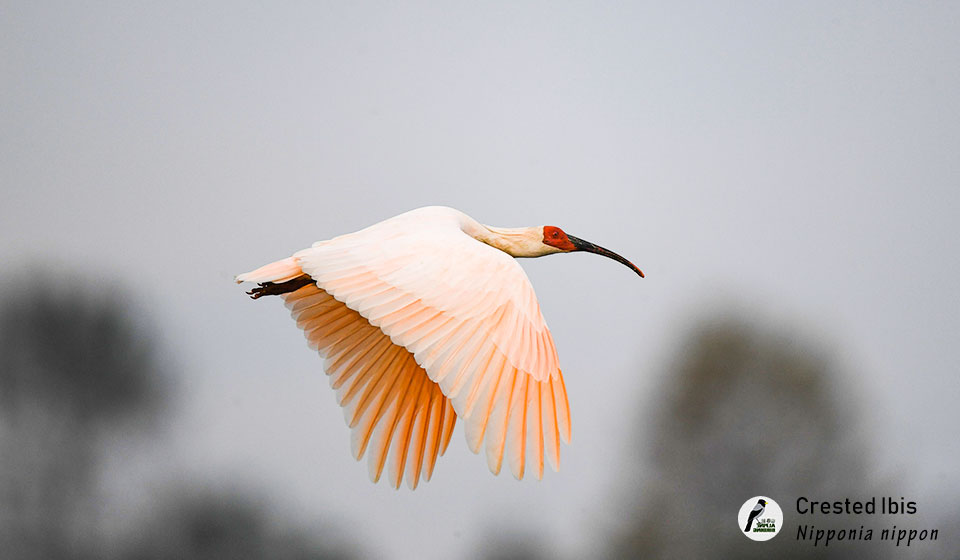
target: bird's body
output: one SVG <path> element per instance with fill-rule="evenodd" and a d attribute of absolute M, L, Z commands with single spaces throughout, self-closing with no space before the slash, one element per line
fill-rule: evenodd
<path fill-rule="evenodd" d="M 753 508 L 748 517 L 746 524 L 744 528 L 744 532 L 749 532 L 754 520 L 764 513 L 766 504 L 766 500 L 763 499 L 759 499 L 757 504 Z"/>
<path fill-rule="evenodd" d="M 325 359 L 325 368 L 352 432 L 352 452 L 358 460 L 367 452 L 370 475 L 376 482 L 386 466 L 391 484 L 398 487 L 406 471 L 409 487 L 415 488 L 420 478 L 430 479 L 437 456 L 446 449 L 457 417 L 463 421 L 469 448 L 476 453 L 485 444 L 488 467 L 497 474 L 505 457 L 515 477 L 522 478 L 529 463 L 540 479 L 545 458 L 556 471 L 559 465 L 559 442 L 571 439 L 569 407 L 556 349 L 528 279 L 514 258 L 580 250 L 601 253 L 626 263 L 625 259 L 549 226 L 511 229 L 491 228 L 452 208 L 426 207 L 402 214 L 354 233 L 319 242 L 291 256 L 236 278 L 261 284 L 251 295 L 281 295 L 309 342 Z"/>

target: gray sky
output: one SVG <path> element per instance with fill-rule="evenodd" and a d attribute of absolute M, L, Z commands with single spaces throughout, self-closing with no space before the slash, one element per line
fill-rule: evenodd
<path fill-rule="evenodd" d="M 824 343 L 849 370 L 849 397 L 867 410 L 884 472 L 910 474 L 908 491 L 960 490 L 960 441 L 952 435 L 960 420 L 960 227 L 960 3 L 651 4 L 393 5 L 301 4 L 269 9 L 257 5 L 61 6 L 5 2 L 0 12 L 0 257 L 5 285 L 30 263 L 131 286 L 179 368 L 187 400 L 177 407 L 169 438 L 174 451 L 117 460 L 120 503 L 147 499 L 140 476 L 168 480 L 169 471 L 214 482 L 236 476 L 269 492 L 295 516 L 320 514 L 351 531 L 376 555 L 437 558 L 479 543 L 496 529 L 513 526 L 583 551 L 618 514 L 609 480 L 622 470 L 646 400 L 690 319 L 718 305 L 735 303 Z M 429 204 L 449 204 L 492 226 L 552 225 L 622 253 L 648 273 L 644 281 L 612 262 L 584 254 L 523 261 L 561 353 L 573 414 L 573 444 L 562 449 L 562 470 L 539 483 L 489 475 L 483 459 L 468 452 L 459 429 L 433 480 L 412 493 L 369 483 L 366 468 L 349 457 L 349 433 L 316 358 L 278 301 L 249 302 L 231 276 L 406 210 Z"/>

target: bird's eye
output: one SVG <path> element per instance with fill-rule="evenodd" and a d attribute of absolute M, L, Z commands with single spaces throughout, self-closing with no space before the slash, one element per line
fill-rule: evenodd
<path fill-rule="evenodd" d="M 558 232 L 554 231 L 552 234 L 553 239 L 554 238 L 558 238 L 559 236 Z"/>

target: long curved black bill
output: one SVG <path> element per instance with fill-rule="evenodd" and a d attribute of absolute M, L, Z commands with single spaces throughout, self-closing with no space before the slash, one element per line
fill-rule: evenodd
<path fill-rule="evenodd" d="M 619 262 L 630 268 L 642 278 L 644 277 L 644 273 L 632 263 L 623 257 L 613 252 L 589 242 L 570 235 L 566 235 L 577 250 L 589 252 L 601 255 L 610 258 Z"/>

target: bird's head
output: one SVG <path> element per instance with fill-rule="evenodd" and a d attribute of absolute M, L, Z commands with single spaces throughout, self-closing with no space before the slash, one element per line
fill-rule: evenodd
<path fill-rule="evenodd" d="M 758 503 L 763 506 L 765 507 L 767 504 L 767 502 L 763 499 L 759 499 Z"/>
<path fill-rule="evenodd" d="M 617 261 L 625 265 L 635 272 L 641 277 L 644 277 L 643 272 L 632 263 L 623 257 L 613 252 L 589 242 L 567 234 L 561 228 L 554 226 L 542 226 L 542 244 L 547 248 L 543 254 L 563 252 L 585 251 L 601 255 Z"/>

